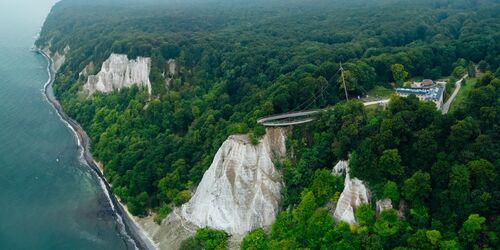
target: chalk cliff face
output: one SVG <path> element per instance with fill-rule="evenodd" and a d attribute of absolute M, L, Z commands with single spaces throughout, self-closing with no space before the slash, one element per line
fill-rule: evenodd
<path fill-rule="evenodd" d="M 175 59 L 170 59 L 167 61 L 166 70 L 167 76 L 175 76 L 177 73 L 177 63 Z"/>
<path fill-rule="evenodd" d="M 376 202 L 376 212 L 379 213 L 384 211 L 387 210 L 393 209 L 392 203 L 391 199 L 387 198 L 386 199 L 378 200 Z"/>
<path fill-rule="evenodd" d="M 93 71 L 95 67 L 94 63 L 92 62 L 91 62 L 79 73 L 79 77 L 80 76 L 88 77 Z"/>
<path fill-rule="evenodd" d="M 170 88 L 172 82 L 178 71 L 177 67 L 177 63 L 175 59 L 169 59 L 167 62 L 166 66 L 165 71 L 163 74 L 163 75 L 165 78 L 165 86 L 168 88 Z"/>
<path fill-rule="evenodd" d="M 210 167 L 205 173 L 199 185 L 195 194 L 190 201 L 182 206 L 182 216 L 189 221 L 200 227 L 209 227 L 222 230 L 234 235 L 241 235 L 259 227 L 264 227 L 272 224 L 279 210 L 281 183 L 281 175 L 275 168 L 273 161 L 285 156 L 285 131 L 277 128 L 268 130 L 265 136 L 256 147 L 251 144 L 246 136 L 242 135 L 230 136 L 219 149 Z"/>
<path fill-rule="evenodd" d="M 350 178 L 349 174 L 348 161 L 339 161 L 332 171 L 332 174 L 339 176 L 345 173 L 344 189 L 340 196 L 335 209 L 334 215 L 334 219 L 338 221 L 344 221 L 350 224 L 355 224 L 356 222 L 354 214 L 354 210 L 358 207 L 363 204 L 369 203 L 370 196 L 369 191 L 363 183 L 362 181 L 356 178 Z"/>
<path fill-rule="evenodd" d="M 53 54 L 52 53 L 50 50 L 50 45 L 48 45 L 48 46 L 42 49 L 42 51 L 52 58 L 53 64 L 52 66 L 54 71 L 57 72 L 58 72 L 60 68 L 64 63 L 66 58 L 66 54 L 69 52 L 70 48 L 69 46 L 66 46 L 61 54 L 57 50 L 57 52 Z"/>
<path fill-rule="evenodd" d="M 151 95 L 151 85 L 149 77 L 151 66 L 151 58 L 139 57 L 135 60 L 129 60 L 127 55 L 119 54 L 112 54 L 102 65 L 100 72 L 96 75 L 90 75 L 84 87 L 90 96 L 97 91 L 102 92 L 110 92 L 124 88 L 130 87 L 135 84 L 145 87 Z"/>

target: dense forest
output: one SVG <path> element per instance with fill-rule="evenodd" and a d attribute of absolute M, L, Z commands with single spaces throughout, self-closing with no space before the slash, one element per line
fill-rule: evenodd
<path fill-rule="evenodd" d="M 292 209 L 281 212 L 268 235 L 260 229 L 249 234 L 242 243 L 242 249 L 498 249 L 500 233 L 500 189 L 498 175 L 500 171 L 499 159 L 500 155 L 499 146 L 500 70 L 497 74 L 487 73 L 483 75 L 467 98 L 464 107 L 450 116 L 444 116 L 437 112 L 433 104 L 420 102 L 413 96 L 406 98 L 394 97 L 386 110 L 382 112 L 366 111 L 359 102 L 350 102 L 338 105 L 334 110 L 324 113 L 320 121 L 296 131 L 300 135 L 311 133 L 312 140 L 305 144 L 301 135 L 291 140 L 297 145 L 306 145 L 298 151 L 302 153 L 293 161 L 285 164 L 285 181 L 288 187 L 301 187 L 300 193 L 288 192 L 289 204 L 296 204 Z M 342 181 L 330 174 L 330 169 L 323 166 L 330 166 L 333 158 L 345 159 L 352 148 L 350 164 L 352 174 L 366 181 L 371 188 L 374 200 L 391 198 L 396 210 L 388 210 L 377 214 L 373 204 L 363 205 L 354 212 L 359 225 L 352 227 L 345 223 L 334 223 L 325 205 L 338 199 L 338 192 L 342 191 Z M 404 211 L 403 220 L 397 210 Z"/>
<path fill-rule="evenodd" d="M 78 121 L 92 138 L 92 154 L 104 165 L 104 172 L 114 191 L 134 215 L 145 215 L 152 211 L 156 212 L 159 220 L 174 207 L 187 201 L 222 142 L 231 134 L 246 133 L 256 140 L 266 132 L 256 122 L 257 117 L 300 109 L 336 106 L 313 124 L 295 128 L 288 141 L 295 155 L 278 166 L 284 175 L 283 210 L 270 231 L 258 230 L 248 235 L 242 242 L 242 249 L 432 249 L 493 249 L 499 245 L 500 229 L 499 145 L 500 51 L 500 4 L 494 0 L 439 0 L 325 1 L 321 0 L 217 1 L 169 1 L 64 0 L 56 4 L 43 27 L 36 45 L 62 53 L 67 45 L 70 49 L 54 83 L 54 91 L 67 113 Z M 344 90 L 337 72 L 341 61 L 345 69 L 346 90 L 351 97 L 363 96 L 376 86 L 390 87 L 401 82 L 394 69 L 400 67 L 409 75 L 434 79 L 451 75 L 459 76 L 468 65 L 478 64 L 483 73 L 462 106 L 449 115 L 441 115 L 432 103 L 421 103 L 413 96 L 406 98 L 393 97 L 387 110 L 367 110 L 357 101 L 344 102 Z M 96 63 L 95 74 L 110 53 L 124 53 L 130 57 L 145 56 L 152 58 L 151 78 L 154 96 L 136 87 L 88 98 L 79 94 L 86 79 L 79 74 L 90 62 Z M 363 206 L 356 211 L 357 227 L 333 221 L 324 206 L 337 198 L 344 181 L 329 174 L 336 161 L 350 157 L 351 174 L 367 182 L 376 199 L 390 198 L 398 209 L 402 206 L 406 216 L 402 219 L 393 210 L 377 215 L 372 206 Z M 185 249 L 221 249 L 228 243 L 225 234 L 204 229 L 184 244 Z M 177 60 L 179 71 L 172 83 L 166 87 L 164 73 L 168 59 Z"/>
<path fill-rule="evenodd" d="M 463 106 L 452 115 L 441 115 L 432 103 L 421 103 L 414 95 L 407 98 L 393 97 L 387 109 L 383 111 L 366 110 L 358 101 L 345 102 L 322 114 L 321 119 L 305 127 L 296 128 L 289 142 L 298 154 L 281 165 L 287 187 L 283 193 L 285 207 L 269 230 L 257 229 L 246 236 L 239 247 L 244 250 L 289 249 L 497 249 L 500 242 L 500 188 L 498 176 L 500 172 L 499 152 L 500 69 L 494 74 L 489 72 L 481 76 L 474 89 L 469 93 Z M 376 213 L 374 204 L 362 205 L 355 210 L 357 225 L 350 225 L 344 222 L 335 223 L 329 210 L 331 204 L 336 202 L 343 187 L 343 177 L 333 176 L 330 167 L 336 158 L 344 159 L 351 149 L 350 173 L 366 181 L 372 189 L 372 201 L 390 198 L 395 208 Z M 201 228 L 195 236 L 183 242 L 181 249 L 226 249 L 229 237 L 223 232 Z"/>

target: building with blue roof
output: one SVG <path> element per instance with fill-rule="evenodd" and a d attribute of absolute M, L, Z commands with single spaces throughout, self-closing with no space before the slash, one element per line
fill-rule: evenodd
<path fill-rule="evenodd" d="M 406 97 L 413 94 L 414 95 L 420 100 L 423 101 L 430 101 L 435 103 L 437 108 L 437 109 L 441 109 L 443 103 L 444 87 L 439 85 L 435 85 L 435 86 L 428 88 L 398 88 L 397 87 L 396 92 L 398 96 Z"/>

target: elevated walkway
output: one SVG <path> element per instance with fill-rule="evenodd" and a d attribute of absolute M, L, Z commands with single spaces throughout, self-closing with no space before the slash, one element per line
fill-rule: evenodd
<path fill-rule="evenodd" d="M 310 110 L 286 113 L 264 117 L 257 120 L 257 123 L 261 124 L 267 127 L 281 127 L 304 124 L 311 122 L 315 120 L 317 114 L 324 111 L 334 108 L 332 107 L 328 107 L 324 109 Z M 363 103 L 364 106 L 377 105 L 375 104 L 382 105 L 386 105 L 389 101 L 389 99 L 367 102 Z"/>
<path fill-rule="evenodd" d="M 313 116 L 322 111 L 323 110 L 308 110 L 310 111 L 305 111 L 293 112 L 276 115 L 266 117 L 258 119 L 257 123 L 270 127 L 289 126 L 302 124 L 310 122 L 314 120 Z"/>

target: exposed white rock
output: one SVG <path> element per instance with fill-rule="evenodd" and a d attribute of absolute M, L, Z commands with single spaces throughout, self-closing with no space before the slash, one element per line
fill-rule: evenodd
<path fill-rule="evenodd" d="M 385 199 L 384 199 L 376 201 L 376 209 L 377 213 L 379 213 L 383 211 L 393 209 L 392 203 L 391 199 L 387 198 Z"/>
<path fill-rule="evenodd" d="M 175 59 L 170 59 L 167 61 L 166 68 L 166 72 L 162 73 L 165 78 L 165 84 L 167 88 L 170 88 L 172 82 L 174 77 L 177 75 L 177 63 Z"/>
<path fill-rule="evenodd" d="M 97 91 L 102 92 L 110 92 L 124 88 L 130 87 L 135 84 L 146 87 L 150 95 L 151 93 L 151 84 L 149 78 L 151 67 L 151 58 L 139 57 L 134 60 L 129 60 L 126 54 L 111 54 L 107 60 L 103 62 L 100 72 L 96 75 L 92 75 L 88 76 L 87 83 L 83 86 L 90 96 Z"/>
<path fill-rule="evenodd" d="M 341 176 L 345 174 L 346 174 L 346 170 L 348 169 L 348 161 L 346 161 L 340 160 L 334 167 L 332 170 L 332 175 L 337 176 Z"/>
<path fill-rule="evenodd" d="M 219 149 L 210 167 L 205 173 L 199 185 L 195 194 L 190 201 L 182 206 L 182 216 L 194 224 L 201 227 L 209 227 L 225 231 L 234 235 L 240 235 L 260 227 L 264 227 L 272 224 L 279 210 L 281 184 L 281 175 L 275 168 L 273 161 L 284 157 L 286 152 L 285 141 L 285 131 L 279 128 L 267 129 L 265 136 L 258 145 L 252 145 L 247 137 L 243 135 L 230 136 Z"/>
<path fill-rule="evenodd" d="M 66 58 L 66 56 L 70 49 L 69 45 L 65 47 L 62 53 L 59 53 L 59 51 L 53 54 L 52 53 L 50 50 L 50 45 L 51 47 L 50 43 L 49 45 L 41 50 L 45 53 L 52 59 L 53 63 L 52 67 L 53 67 L 54 72 L 58 72 L 61 67 L 64 63 Z"/>
<path fill-rule="evenodd" d="M 198 227 L 183 218 L 180 214 L 180 208 L 176 208 L 158 225 L 154 220 L 154 216 L 151 215 L 146 217 L 141 218 L 135 217 L 134 218 L 141 227 L 154 242 L 158 249 L 163 250 L 179 249 L 182 242 L 184 240 L 195 235 Z"/>
<path fill-rule="evenodd" d="M 91 62 L 79 73 L 79 77 L 80 76 L 88 77 L 94 70 L 95 65 L 93 64 L 95 63 Z"/>
<path fill-rule="evenodd" d="M 170 76 L 175 76 L 177 72 L 177 63 L 175 59 L 169 59 L 167 62 L 167 75 Z"/>
<path fill-rule="evenodd" d="M 339 161 L 332 172 L 337 175 L 341 175 L 344 171 L 346 176 L 345 175 L 344 189 L 340 196 L 335 209 L 334 215 L 334 219 L 338 221 L 344 221 L 350 224 L 355 224 L 356 222 L 354 214 L 354 210 L 358 207 L 363 204 L 369 203 L 370 196 L 369 191 L 363 183 L 362 181 L 356 178 L 350 178 L 349 174 L 349 170 L 347 161 Z"/>
<path fill-rule="evenodd" d="M 170 88 L 172 84 L 172 80 L 174 79 L 171 78 L 166 78 L 165 81 L 165 86 L 168 90 Z"/>

